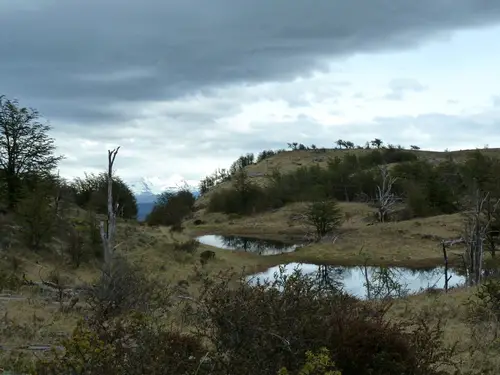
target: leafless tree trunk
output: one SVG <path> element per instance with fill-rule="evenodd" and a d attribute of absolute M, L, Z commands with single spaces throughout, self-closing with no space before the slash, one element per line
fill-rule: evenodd
<path fill-rule="evenodd" d="M 392 193 L 392 189 L 393 185 L 397 180 L 397 178 L 391 177 L 388 169 L 386 165 L 384 165 L 379 167 L 381 173 L 382 183 L 381 185 L 377 186 L 376 203 L 378 210 L 378 218 L 379 222 L 384 222 L 389 214 L 394 211 L 394 205 L 400 200 Z"/>
<path fill-rule="evenodd" d="M 464 232 L 464 239 L 466 244 L 466 248 L 464 258 L 466 265 L 469 285 L 476 285 L 481 282 L 484 254 L 484 245 L 488 231 L 490 230 L 490 219 L 481 214 L 484 212 L 484 206 L 490 198 L 489 193 L 483 194 L 478 190 L 476 190 L 473 209 L 466 216 Z M 494 211 L 498 207 L 499 201 L 498 199 L 494 205 Z"/>
<path fill-rule="evenodd" d="M 452 276 L 448 276 L 449 266 L 448 259 L 447 248 L 456 244 L 461 244 L 465 243 L 463 238 L 458 238 L 460 239 L 448 240 L 444 240 L 441 242 L 443 254 L 445 268 L 444 273 L 445 281 L 444 288 L 446 293 L 448 292 L 449 286 L 449 282 Z"/>
<path fill-rule="evenodd" d="M 490 223 L 488 230 L 486 234 L 486 250 L 491 253 L 492 258 L 496 256 L 497 245 L 500 232 L 499 228 L 500 220 L 500 216 L 497 211 L 498 205 L 498 201 L 489 196 L 485 203 L 484 207 L 484 211 L 485 219 Z"/>
<path fill-rule="evenodd" d="M 107 175 L 108 189 L 108 196 L 107 203 L 108 209 L 107 228 L 105 229 L 104 221 L 100 221 L 100 230 L 104 253 L 104 261 L 106 266 L 111 265 L 112 255 L 115 247 L 114 244 L 114 237 L 116 229 L 116 215 L 118 208 L 118 204 L 113 205 L 112 187 L 113 181 L 113 167 L 116 156 L 120 147 L 115 148 L 117 149 L 108 150 L 108 171 Z"/>

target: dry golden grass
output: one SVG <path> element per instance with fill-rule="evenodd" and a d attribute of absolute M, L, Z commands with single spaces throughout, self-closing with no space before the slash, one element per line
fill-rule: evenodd
<path fill-rule="evenodd" d="M 446 347 L 456 346 L 456 353 L 452 359 L 458 366 L 462 374 L 500 374 L 500 358 L 498 354 L 498 341 L 495 336 L 500 328 L 499 322 L 487 321 L 472 323 L 468 313 L 467 302 L 474 299 L 475 288 L 459 288 L 451 290 L 447 293 L 423 293 L 395 301 L 388 313 L 387 318 L 396 320 L 409 318 L 416 315 L 422 315 L 430 325 L 436 324 L 440 319 L 444 335 L 443 341 Z M 489 372 L 485 371 L 488 367 Z"/>
<path fill-rule="evenodd" d="M 118 227 L 117 241 L 118 245 L 117 252 L 125 256 L 129 261 L 140 266 L 148 274 L 158 278 L 162 281 L 175 285 L 178 281 L 188 279 L 194 272 L 194 266 L 199 263 L 199 253 L 208 249 L 215 251 L 216 257 L 204 267 L 205 271 L 214 273 L 231 268 L 237 271 L 244 268 L 250 273 L 262 271 L 276 263 L 270 263 L 255 254 L 228 251 L 203 245 L 193 254 L 173 249 L 175 244 L 192 239 L 184 234 L 172 233 L 166 228 L 160 227 L 154 228 L 122 223 Z M 0 345 L 19 346 L 37 343 L 52 344 L 63 334 L 70 334 L 81 315 L 80 311 L 61 312 L 59 304 L 53 300 L 50 302 L 32 288 L 24 286 L 14 293 L 27 299 L 23 300 L 0 300 L 0 315 L 4 317 L 0 334 Z M 12 262 L 17 264 L 17 275 L 25 274 L 27 279 L 35 281 L 50 280 L 50 274 L 57 272 L 65 286 L 80 285 L 85 282 L 91 282 L 99 276 L 99 267 L 97 262 L 85 264 L 76 269 L 56 256 L 45 253 L 38 254 L 24 250 L 17 250 L 0 263 L 0 272 L 13 272 Z M 194 282 L 190 282 L 189 291 L 194 296 L 200 287 Z"/>

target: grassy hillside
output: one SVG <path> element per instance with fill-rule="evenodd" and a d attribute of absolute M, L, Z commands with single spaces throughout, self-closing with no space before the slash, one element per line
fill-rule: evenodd
<path fill-rule="evenodd" d="M 295 150 L 283 152 L 277 154 L 269 157 L 255 164 L 244 167 L 250 179 L 257 184 L 262 185 L 267 182 L 267 178 L 275 169 L 281 173 L 287 173 L 295 171 L 301 167 L 307 167 L 313 165 L 317 165 L 323 168 L 327 167 L 328 161 L 337 157 L 341 158 L 348 153 L 358 155 L 366 155 L 373 151 L 373 149 L 325 149 L 324 152 L 317 150 Z M 467 156 L 476 151 L 476 149 L 468 149 L 470 150 L 444 151 L 406 150 L 406 151 L 416 155 L 420 160 L 428 160 L 434 163 L 438 163 L 443 161 L 450 157 L 459 162 L 464 160 Z M 200 197 L 196 203 L 196 207 L 205 207 L 212 194 L 219 189 L 223 189 L 232 186 L 231 182 L 229 181 L 220 184 L 206 194 Z M 500 157 L 500 148 L 481 149 L 481 152 L 489 156 Z"/>

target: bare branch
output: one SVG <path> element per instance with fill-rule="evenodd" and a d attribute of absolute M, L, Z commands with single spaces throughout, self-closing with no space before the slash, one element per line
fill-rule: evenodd
<path fill-rule="evenodd" d="M 467 272 L 468 281 L 470 285 L 475 285 L 481 282 L 484 255 L 484 245 L 491 226 L 493 215 L 484 215 L 485 203 L 491 203 L 491 198 L 489 193 L 484 194 L 476 190 L 473 202 L 473 209 L 465 214 L 464 231 L 463 239 L 466 246 L 465 252 L 463 257 Z M 492 207 L 490 207 L 490 212 L 494 212 L 498 208 L 500 200 L 496 200 Z"/>
<path fill-rule="evenodd" d="M 101 221 L 100 226 L 100 230 L 104 253 L 104 262 L 109 267 L 111 263 L 112 255 L 115 249 L 114 242 L 114 237 L 116 229 L 116 215 L 118 208 L 118 203 L 113 207 L 112 184 L 113 186 L 113 167 L 115 159 L 120 147 L 115 148 L 117 149 L 108 150 L 108 170 L 107 174 L 108 190 L 108 198 L 107 196 L 108 209 L 107 228 L 105 229 L 104 221 Z"/>
<path fill-rule="evenodd" d="M 393 212 L 395 204 L 399 202 L 400 198 L 396 197 L 392 192 L 392 188 L 394 184 L 398 179 L 394 177 L 391 177 L 388 169 L 386 165 L 381 165 L 383 166 L 379 166 L 380 171 L 382 180 L 382 185 L 377 186 L 376 201 L 377 206 L 378 210 L 378 218 L 379 222 L 384 222 L 389 214 Z"/>

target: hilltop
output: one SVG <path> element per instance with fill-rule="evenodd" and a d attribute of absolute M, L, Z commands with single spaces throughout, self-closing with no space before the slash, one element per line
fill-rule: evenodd
<path fill-rule="evenodd" d="M 375 150 L 383 151 L 385 148 L 377 149 L 344 149 L 335 148 L 329 149 L 321 149 L 289 150 L 281 150 L 277 153 L 257 162 L 247 165 L 243 168 L 251 180 L 257 184 L 261 185 L 265 185 L 274 170 L 284 174 L 293 172 L 302 167 L 317 166 L 324 168 L 328 167 L 328 162 L 336 158 L 343 158 L 346 154 L 363 155 L 369 154 Z M 477 149 L 465 149 L 467 150 L 444 151 L 406 150 L 404 151 L 414 155 L 421 160 L 426 160 L 432 163 L 437 163 L 445 161 L 451 158 L 458 162 L 462 162 L 470 155 L 478 151 Z M 227 188 L 231 186 L 231 181 L 222 181 L 199 198 L 196 203 L 196 207 L 204 207 L 211 195 L 219 189 Z M 485 148 L 480 150 L 482 154 L 494 157 L 500 157 L 500 148 Z"/>

